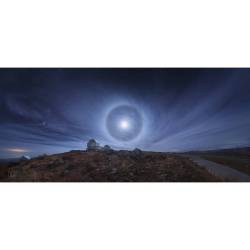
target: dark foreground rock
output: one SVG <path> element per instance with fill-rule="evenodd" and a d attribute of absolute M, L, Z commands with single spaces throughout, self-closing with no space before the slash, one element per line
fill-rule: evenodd
<path fill-rule="evenodd" d="M 13 165 L 6 167 L 1 176 L 1 181 L 24 182 L 32 182 L 36 181 L 45 182 L 201 182 L 224 181 L 208 173 L 206 169 L 200 167 L 187 158 L 172 154 L 164 153 L 157 153 L 145 152 L 138 150 L 134 151 L 114 151 L 110 152 L 100 151 L 73 151 L 66 153 L 55 155 L 39 157 L 28 161 L 21 161 Z"/>

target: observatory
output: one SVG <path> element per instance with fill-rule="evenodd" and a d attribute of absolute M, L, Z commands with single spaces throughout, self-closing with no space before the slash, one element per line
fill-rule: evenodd
<path fill-rule="evenodd" d="M 97 140 L 91 139 L 90 139 L 87 144 L 87 151 L 112 151 L 112 148 L 108 145 L 103 146 L 105 147 L 100 146 L 100 144 L 95 141 Z"/>
<path fill-rule="evenodd" d="M 99 143 L 97 143 L 94 139 L 90 139 L 87 144 L 87 150 L 89 151 L 94 150 L 98 150 L 100 147 Z"/>

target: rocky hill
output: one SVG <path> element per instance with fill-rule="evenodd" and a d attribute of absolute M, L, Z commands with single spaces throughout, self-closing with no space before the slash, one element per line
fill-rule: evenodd
<path fill-rule="evenodd" d="M 30 160 L 22 160 L 16 163 L 11 163 L 6 166 L 1 168 L 1 181 L 22 182 L 100 182 L 199 182 L 222 181 L 222 180 L 210 174 L 203 168 L 197 165 L 187 158 L 173 154 L 165 153 L 143 152 L 139 150 L 129 151 L 73 151 L 56 155 L 36 157 Z"/>

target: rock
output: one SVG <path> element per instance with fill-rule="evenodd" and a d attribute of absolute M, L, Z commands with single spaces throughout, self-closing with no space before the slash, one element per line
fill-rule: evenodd
<path fill-rule="evenodd" d="M 69 165 L 64 169 L 69 170 L 73 170 L 77 168 L 75 165 Z"/>
<path fill-rule="evenodd" d="M 114 174 L 118 173 L 117 172 L 117 168 L 112 168 L 112 169 L 111 173 Z"/>
<path fill-rule="evenodd" d="M 17 170 L 16 172 L 14 168 L 9 168 L 8 172 L 8 176 L 9 178 L 13 178 L 17 177 Z"/>
<path fill-rule="evenodd" d="M 116 153 L 120 156 L 125 156 L 129 157 L 131 155 L 131 151 L 125 150 L 121 150 Z"/>
<path fill-rule="evenodd" d="M 137 148 L 136 148 L 133 150 L 133 154 L 137 156 L 140 156 L 142 154 L 142 150 L 141 150 Z"/>
<path fill-rule="evenodd" d="M 54 163 L 54 164 L 59 165 L 63 165 L 65 163 L 63 159 L 59 158 L 60 159 L 56 159 Z"/>

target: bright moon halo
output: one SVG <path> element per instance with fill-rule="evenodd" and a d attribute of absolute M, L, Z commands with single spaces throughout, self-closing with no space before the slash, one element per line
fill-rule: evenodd
<path fill-rule="evenodd" d="M 121 129 L 129 129 L 130 126 L 128 121 L 126 120 L 121 120 L 119 125 Z"/>
<path fill-rule="evenodd" d="M 126 142 L 131 141 L 137 138 L 141 132 L 143 127 L 143 121 L 142 116 L 138 110 L 135 107 L 127 105 L 121 105 L 116 107 L 109 111 L 106 118 L 106 128 L 110 136 L 111 136 L 118 141 L 121 141 Z"/>

